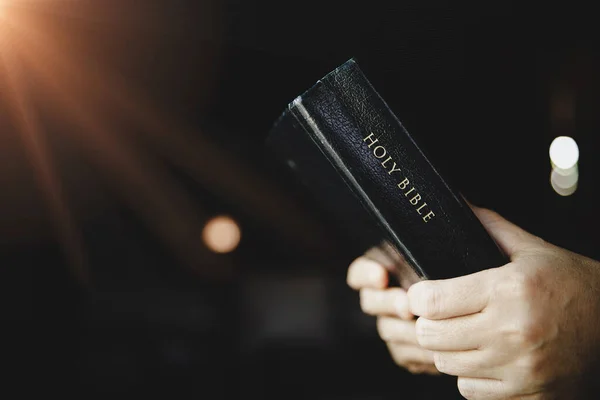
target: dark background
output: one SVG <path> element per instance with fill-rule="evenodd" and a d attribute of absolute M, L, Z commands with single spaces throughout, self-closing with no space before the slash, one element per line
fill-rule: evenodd
<path fill-rule="evenodd" d="M 187 232 L 200 252 L 191 269 L 157 233 L 149 229 L 135 208 L 120 197 L 100 170 L 81 155 L 61 161 L 72 150 L 57 137 L 67 137 L 68 127 L 43 110 L 50 98 L 38 97 L 44 128 L 55 150 L 86 253 L 89 280 L 81 282 L 61 247 L 27 157 L 23 153 L 3 99 L 0 117 L 4 171 L 0 175 L 0 278 L 3 342 L 2 363 L 13 373 L 2 379 L 19 385 L 21 391 L 42 389 L 48 393 L 75 393 L 89 397 L 160 394 L 178 398 L 227 398 L 266 397 L 312 399 L 448 398 L 456 394 L 453 379 L 412 376 L 395 367 L 375 331 L 374 320 L 361 314 L 357 295 L 345 286 L 346 267 L 358 253 L 344 245 L 343 230 L 331 223 L 262 146 L 268 130 L 289 101 L 348 58 L 356 57 L 362 69 L 433 161 L 472 203 L 495 209 L 510 220 L 553 243 L 598 259 L 598 162 L 599 52 L 592 12 L 576 3 L 538 7 L 501 2 L 484 3 L 432 1 L 358 2 L 190 1 L 89 0 L 28 9 L 33 19 L 76 50 L 89 64 L 76 67 L 86 79 L 88 66 L 101 65 L 138 90 L 151 103 L 199 139 L 186 149 L 197 156 L 203 180 L 149 148 L 143 147 L 198 210 L 198 230 Z M 574 136 L 580 146 L 580 183 L 574 196 L 560 197 L 550 187 L 549 143 L 558 135 Z M 211 216 L 226 213 L 240 222 L 243 234 L 240 246 L 233 254 L 215 256 L 202 249 L 201 223 Z M 102 115 L 123 130 L 145 130 L 127 123 L 128 113 Z M 574 110 L 573 118 L 561 118 L 563 107 Z"/>

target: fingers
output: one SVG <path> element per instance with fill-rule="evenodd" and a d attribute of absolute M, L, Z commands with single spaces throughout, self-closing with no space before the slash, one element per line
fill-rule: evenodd
<path fill-rule="evenodd" d="M 408 301 L 405 290 L 398 288 L 385 289 L 389 283 L 387 271 L 382 265 L 365 257 L 358 257 L 350 266 L 348 272 L 347 281 L 349 286 L 360 291 L 361 307 L 365 313 L 373 315 L 394 315 L 406 319 L 412 319 L 413 315 L 408 311 Z"/>
<path fill-rule="evenodd" d="M 415 326 L 415 335 L 418 342 L 421 346 L 427 349 L 437 351 L 459 351 L 474 350 L 479 348 L 485 344 L 485 338 L 489 335 L 485 327 L 488 325 L 484 319 L 486 315 L 479 313 L 466 316 L 443 320 L 430 320 L 422 317 L 417 320 Z"/>
<path fill-rule="evenodd" d="M 409 311 L 407 294 L 403 289 L 395 288 L 380 290 L 366 288 L 361 290 L 360 291 L 360 302 L 362 310 L 366 313 L 372 315 L 381 316 L 379 315 L 399 316 L 404 319 L 412 319 L 413 315 Z"/>
<path fill-rule="evenodd" d="M 444 374 L 462 377 L 496 379 L 496 375 L 493 368 L 494 363 L 493 358 L 484 353 L 485 350 L 471 350 L 469 351 L 445 352 L 433 352 L 434 363 L 437 369 Z"/>
<path fill-rule="evenodd" d="M 378 263 L 365 257 L 359 257 L 349 266 L 347 277 L 347 282 L 350 287 L 356 290 L 359 290 L 365 288 L 382 289 L 388 286 L 388 274 L 384 267 Z"/>
<path fill-rule="evenodd" d="M 492 282 L 493 270 L 486 270 L 472 274 L 445 280 L 429 281 L 429 280 L 418 282 L 408 289 L 409 311 L 415 315 L 424 317 L 428 319 L 441 319 L 452 318 L 480 312 L 487 306 L 489 298 L 489 288 Z"/>
<path fill-rule="evenodd" d="M 418 345 L 415 329 L 415 321 L 410 321 L 389 317 L 379 317 L 377 320 L 377 329 L 380 337 L 386 342 L 405 343 L 407 344 Z"/>
<path fill-rule="evenodd" d="M 510 222 L 495 212 L 487 209 L 471 206 L 473 211 L 488 232 L 494 239 L 506 254 L 510 257 L 516 252 L 528 246 L 532 243 L 538 243 L 542 240 L 527 232 L 521 228 Z"/>
<path fill-rule="evenodd" d="M 440 373 L 435 366 L 436 365 L 430 364 L 423 364 L 413 363 L 405 366 L 404 367 L 410 372 L 414 374 L 419 374 L 440 375 Z"/>
<path fill-rule="evenodd" d="M 405 366 L 415 364 L 425 364 L 434 366 L 433 353 L 414 345 L 388 342 L 387 345 L 389 351 L 395 363 L 401 366 Z"/>
<path fill-rule="evenodd" d="M 512 393 L 508 390 L 507 386 L 503 381 L 491 379 L 479 379 L 459 377 L 457 383 L 460 394 L 468 400 L 497 400 L 511 398 Z"/>

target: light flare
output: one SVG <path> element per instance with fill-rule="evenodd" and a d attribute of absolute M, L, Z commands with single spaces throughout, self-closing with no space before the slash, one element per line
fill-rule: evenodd
<path fill-rule="evenodd" d="M 106 122 L 112 120 L 105 110 L 112 106 L 104 88 L 112 79 L 97 72 L 102 68 L 77 63 L 76 48 L 64 46 L 64 38 L 52 23 L 48 23 L 47 13 L 60 14 L 60 10 L 68 11 L 69 17 L 74 16 L 73 8 L 76 3 L 71 0 L 23 0 L 14 1 L 0 0 L 0 72 L 0 96 L 8 105 L 10 114 L 26 152 L 67 259 L 82 283 L 88 283 L 90 276 L 85 258 L 82 236 L 74 217 L 52 154 L 46 144 L 50 139 L 41 122 L 36 105 L 42 104 L 52 110 L 52 114 L 70 127 L 61 132 L 72 145 L 94 164 L 114 187 L 116 193 L 166 242 L 185 265 L 197 268 L 202 267 L 197 247 L 197 231 L 201 220 L 199 211 L 186 192 L 177 186 L 174 179 L 140 146 L 135 146 L 127 135 Z M 122 98 L 130 98 L 128 86 L 123 85 L 116 90 Z M 127 110 L 120 109 L 125 116 Z M 143 115 L 152 111 L 141 111 Z"/>
<path fill-rule="evenodd" d="M 576 142 L 573 138 L 566 136 L 559 136 L 554 139 L 551 144 L 549 150 L 549 154 L 552 167 L 550 182 L 556 193 L 564 197 L 574 194 L 577 189 L 579 177 L 578 160 L 579 162 L 579 148 Z"/>
<path fill-rule="evenodd" d="M 183 264 L 204 275 L 225 276 L 231 272 L 231 266 L 223 265 L 223 259 L 197 245 L 202 223 L 208 219 L 160 162 L 165 160 L 189 175 L 215 195 L 236 201 L 252 211 L 252 216 L 261 223 L 269 224 L 293 242 L 300 243 L 311 249 L 325 249 L 332 245 L 331 239 L 299 203 L 274 190 L 265 179 L 197 132 L 183 127 L 154 106 L 128 82 L 110 69 L 84 37 L 64 30 L 61 25 L 67 21 L 89 31 L 125 29 L 123 41 L 128 40 L 128 28 L 150 32 L 163 15 L 151 2 L 125 2 L 121 0 L 0 0 L 0 106 L 6 102 L 30 162 L 65 253 L 82 281 L 86 281 L 90 275 L 86 265 L 83 241 L 57 161 L 48 144 L 55 141 L 44 128 L 40 107 L 66 126 L 56 134 L 93 165 L 113 187 L 115 192 L 181 260 Z M 127 129 L 114 121 L 126 122 Z M 217 271 L 211 267 L 216 263 L 221 267 Z"/>

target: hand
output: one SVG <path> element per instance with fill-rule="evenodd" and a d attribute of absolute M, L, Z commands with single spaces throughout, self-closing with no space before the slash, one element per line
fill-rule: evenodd
<path fill-rule="evenodd" d="M 434 352 L 434 361 L 438 371 L 458 377 L 458 389 L 466 399 L 530 399 L 581 398 L 585 376 L 590 373 L 600 351 L 600 263 L 552 245 L 524 231 L 491 211 L 473 208 L 484 225 L 510 258 L 511 262 L 504 266 L 453 279 L 418 282 L 408 290 L 409 310 L 418 317 L 416 331 L 418 343 L 424 348 Z"/>
<path fill-rule="evenodd" d="M 433 353 L 422 348 L 417 342 L 414 316 L 408 311 L 408 298 L 405 290 L 398 288 L 388 288 L 388 274 L 383 266 L 365 257 L 360 257 L 351 264 L 348 271 L 347 281 L 350 287 L 360 291 L 361 306 L 364 312 L 371 315 L 377 316 L 377 326 L 379 334 L 386 343 L 395 362 L 413 373 L 421 373 L 438 374 L 433 361 Z"/>

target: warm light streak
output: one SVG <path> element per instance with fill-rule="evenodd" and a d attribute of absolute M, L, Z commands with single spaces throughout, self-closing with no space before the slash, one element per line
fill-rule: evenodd
<path fill-rule="evenodd" d="M 81 236 L 75 225 L 62 189 L 62 185 L 54 167 L 54 162 L 46 144 L 46 141 L 30 101 L 29 91 L 22 76 L 19 61 L 14 58 L 14 53 L 0 51 L 0 62 L 4 67 L 8 89 L 9 102 L 14 108 L 14 118 L 20 128 L 22 141 L 36 175 L 41 191 L 45 196 L 52 215 L 53 222 L 64 245 L 64 249 L 78 279 L 82 282 L 88 282 L 89 274 L 84 259 Z"/>
<path fill-rule="evenodd" d="M 6 33 L 6 29 L 4 26 L 6 17 L 7 19 L 8 17 L 8 0 L 0 0 L 0 45 L 1 45 L 6 41 L 3 38 Z"/>
<path fill-rule="evenodd" d="M 197 209 L 186 192 L 179 187 L 167 171 L 158 165 L 142 146 L 136 146 L 127 133 L 114 127 L 107 112 L 118 112 L 117 119 L 130 118 L 126 104 L 115 103 L 114 98 L 107 95 L 107 90 L 134 104 L 138 102 L 128 86 L 114 82 L 109 74 L 101 74 L 102 66 L 77 62 L 86 56 L 77 54 L 78 48 L 69 47 L 68 37 L 43 17 L 50 11 L 55 15 L 62 4 L 72 14 L 74 3 L 70 0 L 21 0 L 8 2 L 0 0 L 3 6 L 0 18 L 0 72 L 0 92 L 1 100 L 9 105 L 9 110 L 17 128 L 49 210 L 66 253 L 81 281 L 86 282 L 89 274 L 85 268 L 83 245 L 76 222 L 62 188 L 62 179 L 54 167 L 53 156 L 46 145 L 48 138 L 37 115 L 37 105 L 52 109 L 52 114 L 70 127 L 61 133 L 86 159 L 91 160 L 112 185 L 116 192 L 174 251 L 186 265 L 198 268 L 197 230 L 201 220 Z M 141 109 L 137 114 L 152 115 L 154 111 Z M 79 2 L 79 11 L 83 10 L 84 2 Z"/>
<path fill-rule="evenodd" d="M 10 112 L 34 170 L 64 247 L 72 262 L 80 269 L 84 254 L 76 220 L 66 193 L 81 194 L 65 187 L 56 154 L 52 154 L 46 143 L 54 140 L 46 130 L 37 111 L 38 106 L 64 125 L 56 134 L 99 172 L 115 193 L 182 261 L 196 272 L 214 274 L 206 269 L 214 255 L 198 244 L 200 230 L 207 218 L 161 163 L 165 160 L 194 178 L 198 184 L 210 189 L 216 196 L 235 199 L 244 204 L 261 223 L 268 223 L 296 242 L 319 248 L 329 241 L 329 236 L 319 233 L 319 225 L 301 210 L 300 206 L 271 188 L 269 183 L 227 152 L 196 131 L 185 129 L 153 104 L 145 95 L 135 91 L 130 82 L 97 55 L 94 45 L 86 42 L 86 37 L 62 28 L 63 22 L 75 22 L 79 29 L 88 29 L 96 34 L 106 28 L 114 40 L 132 41 L 130 28 L 163 37 L 165 33 L 154 28 L 165 17 L 149 2 L 127 2 L 129 9 L 122 10 L 119 1 L 49 0 L 2 0 L 6 5 L 0 19 L 0 108 L 6 102 L 11 104 Z M 144 45 L 153 46 L 152 39 L 144 37 L 150 41 Z M 128 18 L 135 20 L 134 29 Z M 316 232 L 306 236 L 305 231 Z"/>

